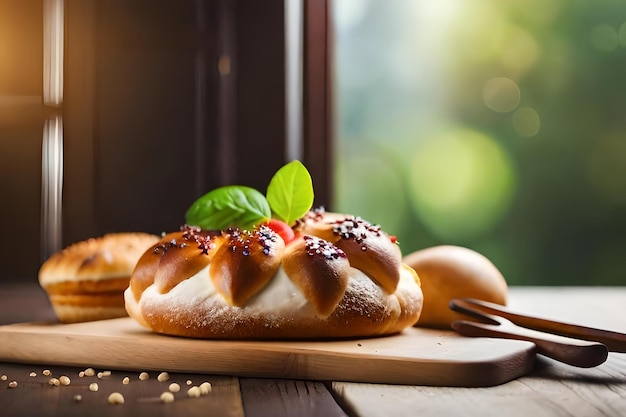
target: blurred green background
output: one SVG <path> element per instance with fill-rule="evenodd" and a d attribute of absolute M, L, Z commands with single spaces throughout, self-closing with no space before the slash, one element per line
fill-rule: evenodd
<path fill-rule="evenodd" d="M 337 0 L 332 4 L 335 22 L 336 181 L 335 210 L 357 214 L 398 236 L 404 254 L 438 244 L 464 245 L 483 253 L 500 268 L 510 285 L 626 285 L 626 120 L 624 116 L 626 83 L 626 2 L 615 0 L 386 0 Z"/>

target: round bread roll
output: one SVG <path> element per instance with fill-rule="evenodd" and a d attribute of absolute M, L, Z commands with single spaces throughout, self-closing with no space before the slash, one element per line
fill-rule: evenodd
<path fill-rule="evenodd" d="M 404 257 L 403 261 L 414 269 L 420 277 L 421 284 L 425 299 L 421 316 L 417 324 L 419 326 L 450 329 L 452 323 L 456 320 L 467 320 L 468 317 L 449 308 L 450 300 L 456 298 L 474 298 L 503 305 L 507 303 L 507 284 L 503 276 L 496 266 L 485 256 L 469 248 L 451 245 L 441 245 L 419 250 Z"/>
<path fill-rule="evenodd" d="M 127 316 L 123 294 L 129 284 L 130 276 L 138 260 L 147 249 L 159 240 L 159 236 L 143 233 L 114 233 L 76 243 L 53 255 L 43 263 L 39 271 L 39 283 L 48 295 L 52 306 L 59 321 L 66 323 L 106 319 Z"/>
<path fill-rule="evenodd" d="M 403 264 L 396 244 L 381 230 L 358 218 L 348 217 L 325 221 L 323 215 L 308 219 L 300 225 L 295 239 L 286 244 L 278 234 L 266 226 L 260 226 L 251 231 L 235 229 L 212 232 L 188 226 L 166 236 L 143 255 L 137 265 L 125 294 L 127 312 L 144 326 L 156 332 L 187 337 L 222 339 L 287 339 L 361 337 L 396 333 L 415 324 L 420 316 L 423 297 L 416 272 Z M 311 223 L 324 222 L 323 231 L 334 230 L 324 239 L 308 232 Z"/>

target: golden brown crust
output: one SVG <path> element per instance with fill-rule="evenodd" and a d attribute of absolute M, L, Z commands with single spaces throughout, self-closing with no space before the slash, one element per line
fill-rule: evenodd
<path fill-rule="evenodd" d="M 217 247 L 212 258 L 209 273 L 216 289 L 227 301 L 231 305 L 242 307 L 269 282 L 278 269 L 280 265 L 285 245 L 282 239 L 268 228 L 262 227 L 254 232 L 244 231 L 234 231 L 227 234 Z"/>
<path fill-rule="evenodd" d="M 159 240 L 159 236 L 143 233 L 113 233 L 96 238 L 92 238 L 71 245 L 61 251 L 54 254 L 44 262 L 39 271 L 39 282 L 44 287 L 52 283 L 70 281 L 97 280 L 129 276 L 139 257 L 148 247 Z"/>
<path fill-rule="evenodd" d="M 67 304 L 59 302 L 54 302 L 53 307 L 56 316 L 64 318 L 63 323 L 76 323 L 81 322 L 101 320 L 103 319 L 124 317 L 127 315 L 124 306 L 108 306 L 105 304 L 101 304 L 99 299 L 87 299 L 80 305 Z"/>
<path fill-rule="evenodd" d="M 273 338 L 329 338 L 382 335 L 398 332 L 416 323 L 421 311 L 423 299 L 418 277 L 414 270 L 402 264 L 400 252 L 388 236 L 372 229 L 368 232 L 366 253 L 375 260 L 363 261 L 361 245 L 354 266 L 350 255 L 331 242 L 318 237 L 302 234 L 286 246 L 279 236 L 265 227 L 248 233 L 233 229 L 210 235 L 203 231 L 188 227 L 168 241 L 162 240 L 143 256 L 138 262 L 125 295 L 127 312 L 144 326 L 161 333 L 200 338 L 254 339 Z M 387 240 L 389 245 L 375 243 L 378 238 Z M 379 277 L 388 270 L 392 278 Z M 337 242 L 343 238 L 333 233 L 333 239 Z M 188 259 L 196 266 L 183 266 Z M 165 245 L 167 250 L 154 250 Z M 179 258 L 168 262 L 168 257 Z M 364 242 L 349 238 L 358 244 Z"/>
<path fill-rule="evenodd" d="M 125 316 L 123 293 L 128 286 L 131 273 L 141 255 L 146 249 L 159 240 L 159 236 L 143 233 L 114 233 L 76 243 L 56 253 L 43 263 L 39 272 L 39 283 L 48 294 L 52 305 L 60 322 L 72 322 L 120 317 Z"/>
<path fill-rule="evenodd" d="M 468 318 L 464 315 L 448 308 L 450 300 L 456 298 L 474 298 L 499 304 L 506 305 L 508 287 L 505 279 L 496 266 L 485 256 L 471 249 L 463 247 L 450 245 L 443 245 L 426 248 L 412 253 L 404 257 L 403 261 L 414 269 L 419 274 L 425 299 L 423 310 L 417 326 L 450 329 L 452 322 Z"/>
<path fill-rule="evenodd" d="M 348 284 L 350 272 L 350 264 L 344 252 L 335 247 L 326 240 L 306 235 L 293 240 L 287 247 L 283 261 L 283 267 L 286 273 L 301 291 L 303 295 L 314 307 L 319 316 L 327 317 L 334 311 L 344 295 Z M 315 256 L 315 252 L 320 252 L 323 256 Z"/>
<path fill-rule="evenodd" d="M 49 284 L 45 289 L 47 294 L 51 295 L 86 294 L 84 295 L 114 292 L 118 293 L 122 292 L 128 287 L 130 274 L 126 277 L 114 278 L 96 281 L 92 280 L 78 281 L 66 281 Z"/>
<path fill-rule="evenodd" d="M 331 242 L 346 253 L 352 266 L 362 270 L 389 292 L 394 292 L 399 280 L 399 270 L 401 262 L 401 252 L 393 239 L 380 228 L 358 217 L 333 213 L 318 212 L 307 217 L 298 226 L 298 233 L 314 235 Z"/>

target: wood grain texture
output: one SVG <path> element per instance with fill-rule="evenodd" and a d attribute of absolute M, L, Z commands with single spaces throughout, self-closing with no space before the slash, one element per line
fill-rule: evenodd
<path fill-rule="evenodd" d="M 336 403 L 324 384 L 320 382 L 308 381 L 241 378 L 240 383 L 246 417 L 260 417 L 264 416 L 283 417 L 289 417 L 293 416 L 304 417 L 346 417 L 345 413 Z"/>
<path fill-rule="evenodd" d="M 15 364 L 0 363 L 0 376 L 7 375 L 7 381 L 0 381 L 0 393 L 1 415 L 14 416 L 83 416 L 88 415 L 93 417 L 114 415 L 131 417 L 147 415 L 154 416 L 162 416 L 177 415 L 189 417 L 195 416 L 238 417 L 244 416 L 238 380 L 232 377 L 174 373 L 170 374 L 169 380 L 162 382 L 157 380 L 158 372 L 151 372 L 149 380 L 139 380 L 139 372 L 112 371 L 110 376 L 99 378 L 95 376 L 79 377 L 79 372 L 85 368 L 72 368 L 53 366 L 31 365 L 27 367 Z M 199 397 L 189 397 L 187 393 L 190 387 L 199 385 L 205 381 L 211 383 L 212 389 L 210 393 Z M 160 396 L 174 382 L 178 383 L 182 389 L 175 394 L 175 402 L 166 404 L 160 400 Z M 115 391 L 124 395 L 125 404 L 113 405 L 108 402 L 108 396 Z M 52 377 L 58 378 L 62 375 L 68 376 L 71 381 L 70 385 L 50 386 L 49 382 Z M 93 383 L 98 383 L 98 391 L 91 391 L 88 386 Z M 8 388 L 9 381 L 16 381 L 18 385 L 14 388 Z M 42 375 L 45 368 L 52 372 L 51 376 Z M 130 381 L 128 384 L 123 384 L 122 379 L 128 375 Z M 82 400 L 76 401 L 74 395 L 80 395 Z M 34 372 L 36 376 L 30 376 L 30 372 Z M 104 369 L 95 369 L 98 373 Z M 187 385 L 187 381 L 191 381 L 192 385 Z"/>
<path fill-rule="evenodd" d="M 626 357 L 622 354 L 611 354 L 606 363 L 596 368 L 586 369 L 573 368 L 547 359 L 540 359 L 537 371 L 531 375 L 502 385 L 486 388 L 431 387 L 423 386 L 392 386 L 376 384 L 361 384 L 334 382 L 332 388 L 338 400 L 350 414 L 362 417 L 405 416 L 418 416 L 422 417 L 455 415 L 485 417 L 506 415 L 511 417 L 600 416 L 626 416 Z"/>
<path fill-rule="evenodd" d="M 606 362 L 596 368 L 584 369 L 573 367 L 539 356 L 532 374 L 498 386 L 486 388 L 433 387 L 421 386 L 395 386 L 379 384 L 357 384 L 333 381 L 332 387 L 335 397 L 349 414 L 361 417 L 388 416 L 430 416 L 455 415 L 488 417 L 493 416 L 532 417 L 565 416 L 571 417 L 604 416 L 626 416 L 626 353 L 610 353 Z M 626 305 L 626 288 L 512 288 L 510 296 L 510 307 L 521 311 L 559 320 L 622 332 L 626 331 L 626 317 L 623 312 Z"/>
<path fill-rule="evenodd" d="M 329 341 L 232 341 L 199 340 L 159 335 L 148 331 L 129 318 L 71 324 L 41 323 L 24 323 L 0 326 L 0 360 L 13 362 L 55 364 L 71 366 L 99 366 L 117 369 L 132 369 L 165 370 L 177 372 L 195 372 L 250 377 L 280 378 L 431 385 L 488 386 L 502 383 L 531 372 L 535 346 L 529 342 L 495 339 L 465 338 L 450 331 L 410 328 L 398 335 L 386 337 Z"/>

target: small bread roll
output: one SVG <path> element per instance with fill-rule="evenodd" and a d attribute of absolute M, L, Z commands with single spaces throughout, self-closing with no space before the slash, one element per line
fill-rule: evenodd
<path fill-rule="evenodd" d="M 449 308 L 450 300 L 456 298 L 474 298 L 503 305 L 507 303 L 507 284 L 502 274 L 492 262 L 483 255 L 469 248 L 449 245 L 442 245 L 428 248 L 414 252 L 404 257 L 403 261 L 415 270 L 420 278 L 424 299 L 423 310 L 417 326 L 450 329 L 453 321 L 458 320 L 467 320 L 468 317 Z"/>
<path fill-rule="evenodd" d="M 298 230 L 294 239 L 286 244 L 280 236 L 268 227 L 261 226 L 251 231 L 235 229 L 213 232 L 186 226 L 179 232 L 169 234 L 145 253 L 138 262 L 125 295 L 127 312 L 141 324 L 155 332 L 188 337 L 224 339 L 287 339 L 361 337 L 396 333 L 415 324 L 421 312 L 422 294 L 416 272 L 402 263 L 400 251 L 384 232 L 362 220 L 351 216 L 329 221 L 321 234 L 332 241 L 311 234 L 312 228 Z M 325 220 L 323 215 L 314 222 Z"/>
<path fill-rule="evenodd" d="M 76 243 L 54 254 L 44 262 L 39 271 L 39 283 L 48 295 L 52 306 L 59 321 L 67 323 L 106 319 L 126 316 L 123 293 L 128 286 L 131 273 L 141 255 L 151 246 L 159 240 L 159 236 L 142 233 L 114 233 Z"/>

